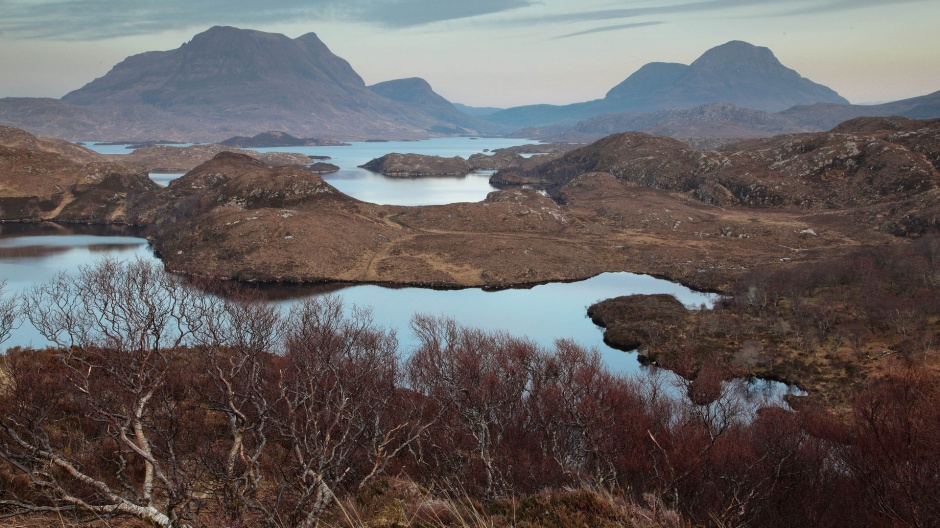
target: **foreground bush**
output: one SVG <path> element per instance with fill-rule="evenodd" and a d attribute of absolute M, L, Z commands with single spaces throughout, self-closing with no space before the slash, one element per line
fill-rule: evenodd
<path fill-rule="evenodd" d="M 412 323 L 419 345 L 402 359 L 394 334 L 373 324 L 367 311 L 344 307 L 335 297 L 308 299 L 288 312 L 214 284 L 190 286 L 147 264 L 106 262 L 57 279 L 0 306 L 3 333 L 24 316 L 57 346 L 42 350 L 11 349 L 0 360 L 0 519 L 63 524 L 117 520 L 127 526 L 600 526 L 935 526 L 940 524 L 940 378 L 926 369 L 901 370 L 868 385 L 854 397 L 852 411 L 838 416 L 810 408 L 797 412 L 775 407 L 758 410 L 716 372 L 711 383 L 683 381 L 664 374 L 639 380 L 608 372 L 596 353 L 562 340 L 549 350 L 507 334 L 462 327 L 450 320 L 419 316 Z"/>

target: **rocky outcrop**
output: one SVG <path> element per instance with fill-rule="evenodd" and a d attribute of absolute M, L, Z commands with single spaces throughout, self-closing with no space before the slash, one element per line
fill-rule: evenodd
<path fill-rule="evenodd" d="M 642 184 L 649 187 L 683 192 L 691 190 L 695 185 L 695 177 L 702 155 L 679 140 L 632 132 L 610 136 L 588 146 L 568 152 L 560 158 L 527 170 L 517 171 L 497 172 L 490 181 L 495 184 L 503 182 L 515 172 L 514 178 L 521 184 L 528 184 L 554 192 L 577 176 L 590 172 L 608 172 L 622 180 Z"/>
<path fill-rule="evenodd" d="M 334 164 L 322 162 L 316 162 L 307 166 L 306 165 L 306 170 L 314 173 L 320 175 L 327 174 L 331 174 L 339 171 L 340 167 Z"/>
<path fill-rule="evenodd" d="M 393 178 L 409 178 L 455 176 L 464 176 L 470 172 L 470 166 L 467 161 L 458 156 L 447 158 L 414 154 L 407 154 L 391 153 L 371 161 L 359 167 Z"/>
<path fill-rule="evenodd" d="M 51 220 L 82 223 L 131 223 L 127 211 L 138 200 L 159 187 L 144 172 L 133 166 L 117 163 L 97 162 L 81 164 L 55 153 L 31 149 L 0 147 L 0 221 L 30 221 Z"/>
<path fill-rule="evenodd" d="M 563 153 L 575 149 L 578 145 L 563 143 L 564 144 L 555 143 L 553 144 L 534 144 L 498 149 L 492 152 L 473 154 L 467 159 L 472 170 L 521 170 L 530 169 L 547 162 L 560 157 Z M 522 156 L 527 153 L 531 156 Z"/>
<path fill-rule="evenodd" d="M 940 182 L 937 160 L 940 155 L 940 121 L 892 121 L 896 126 L 879 132 L 881 119 L 856 121 L 826 133 L 784 135 L 735 143 L 716 151 L 698 152 L 678 140 L 632 132 L 610 136 L 591 145 L 568 153 L 559 159 L 528 170 L 499 172 L 490 180 L 495 184 L 533 185 L 554 193 L 584 172 L 606 172 L 625 182 L 682 193 L 711 204 L 759 207 L 817 209 L 870 207 L 909 199 L 937 189 Z"/>
<path fill-rule="evenodd" d="M 85 163 L 105 161 L 103 156 L 87 148 L 64 140 L 37 136 L 16 128 L 0 125 L 0 146 L 52 153 L 60 155 L 69 160 L 78 163 Z"/>
<path fill-rule="evenodd" d="M 216 144 L 201 144 L 185 147 L 162 145 L 148 146 L 136 149 L 131 154 L 108 155 L 107 158 L 116 161 L 131 163 L 141 167 L 150 172 L 160 172 L 167 173 L 186 172 L 191 170 L 222 152 L 231 152 L 249 155 L 270 166 L 275 167 L 283 166 L 304 167 L 311 163 L 311 159 L 302 154 L 294 153 L 274 152 L 262 153 Z"/>

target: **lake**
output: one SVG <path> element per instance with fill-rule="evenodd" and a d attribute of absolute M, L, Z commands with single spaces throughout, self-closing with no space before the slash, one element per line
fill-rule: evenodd
<path fill-rule="evenodd" d="M 532 143 L 532 140 L 509 138 L 459 138 L 435 138 L 421 141 L 357 142 L 342 146 L 287 147 L 250 149 L 262 152 L 293 152 L 311 156 L 329 156 L 328 162 L 341 167 L 339 172 L 323 176 L 325 180 L 342 192 L 363 201 L 387 205 L 438 205 L 461 202 L 475 202 L 483 200 L 489 192 L 497 190 L 488 183 L 491 172 L 472 173 L 462 177 L 405 179 L 388 178 L 357 167 L 391 152 L 419 154 L 446 157 L 460 156 L 466 159 L 473 154 Z M 125 145 L 96 145 L 92 143 L 83 143 L 87 148 L 109 154 L 131 153 Z M 164 186 L 183 174 L 163 174 L 151 173 L 151 179 Z"/>
<path fill-rule="evenodd" d="M 285 305 L 302 296 L 330 294 L 341 296 L 347 306 L 370 307 L 376 324 L 396 331 L 405 354 L 416 344 L 408 326 L 414 313 L 450 317 L 467 326 L 504 331 L 531 338 L 542 346 L 550 347 L 556 339 L 571 339 L 584 346 L 597 348 L 608 366 L 619 372 L 646 373 L 656 371 L 639 365 L 635 354 L 612 349 L 603 343 L 602 332 L 586 315 L 586 307 L 602 299 L 629 294 L 670 293 L 689 306 L 710 305 L 715 299 L 714 295 L 696 292 L 677 284 L 648 276 L 625 273 L 606 273 L 585 281 L 539 285 L 530 288 L 487 291 L 479 289 L 445 290 L 369 285 L 322 285 L 306 287 L 284 287 L 271 293 Z M 257 150 L 279 150 L 329 157 L 343 170 L 325 178 L 342 191 L 359 199 L 383 204 L 426 205 L 482 200 L 491 190 L 487 175 L 471 175 L 464 178 L 429 178 L 410 180 L 387 179 L 356 166 L 391 152 L 468 157 L 474 153 L 528 143 L 524 140 L 497 138 L 442 138 L 416 142 L 367 142 L 331 147 L 297 147 Z M 8 224 L 0 226 L 0 278 L 7 279 L 7 291 L 20 291 L 53 278 L 57 273 L 92 264 L 102 257 L 155 259 L 145 239 L 132 229 L 109 227 L 65 227 Z M 25 323 L 4 346 L 42 346 L 46 343 L 29 324 Z M 790 390 L 783 384 L 759 381 L 750 385 L 750 391 L 768 394 L 776 401 Z M 151 174 L 152 178 L 164 184 L 179 175 Z M 107 146 L 109 153 L 117 150 L 118 146 Z"/>
<path fill-rule="evenodd" d="M 375 321 L 383 327 L 395 329 L 404 350 L 412 349 L 416 342 L 410 334 L 409 323 L 413 314 L 426 314 L 453 318 L 465 325 L 527 336 L 548 348 L 556 339 L 569 338 L 588 347 L 597 347 L 602 353 L 607 364 L 619 371 L 637 371 L 640 367 L 634 355 L 612 349 L 603 343 L 602 332 L 586 315 L 586 307 L 599 300 L 629 293 L 670 293 L 689 306 L 713 303 L 714 295 L 692 291 L 684 286 L 648 276 L 625 273 L 606 273 L 585 281 L 538 285 L 530 288 L 487 291 L 476 288 L 449 290 L 369 285 L 314 285 L 307 287 L 289 286 L 266 292 L 285 305 L 302 296 L 332 294 L 342 297 L 345 304 L 371 308 Z M 20 292 L 53 278 L 61 271 L 74 270 L 83 265 L 91 265 L 105 256 L 127 259 L 139 258 L 156 262 L 145 239 L 133 236 L 125 230 L 103 227 L 59 228 L 48 225 L 9 224 L 0 226 L 0 277 L 7 279 L 7 290 Z M 26 322 L 4 346 L 44 346 L 47 342 Z"/>

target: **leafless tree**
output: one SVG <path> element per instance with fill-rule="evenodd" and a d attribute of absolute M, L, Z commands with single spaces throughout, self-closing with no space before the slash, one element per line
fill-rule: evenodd
<path fill-rule="evenodd" d="M 218 281 L 203 281 L 197 286 L 207 292 L 194 334 L 194 344 L 197 351 L 206 353 L 208 381 L 204 396 L 209 408 L 226 417 L 227 431 L 220 430 L 213 441 L 205 446 L 204 461 L 212 477 L 210 491 L 224 515 L 231 522 L 257 516 L 263 519 L 272 516 L 258 496 L 266 475 L 263 459 L 270 442 L 273 402 L 276 398 L 275 359 L 273 352 L 280 348 L 284 329 L 284 317 L 276 305 L 261 300 L 240 288 Z"/>
<path fill-rule="evenodd" d="M 436 427 L 445 440 L 468 435 L 472 440 L 472 446 L 433 444 L 433 448 L 442 459 L 437 463 L 457 472 L 467 472 L 471 463 L 477 460 L 482 466 L 484 475 L 483 498 L 490 502 L 505 485 L 502 474 L 507 467 L 497 463 L 497 455 L 509 429 L 524 411 L 525 398 L 529 387 L 533 364 L 539 351 L 533 343 L 498 332 L 491 332 L 461 327 L 454 320 L 415 315 L 411 325 L 420 342 L 409 363 L 411 386 L 444 411 L 442 421 Z M 462 449 L 468 449 L 467 456 L 463 456 Z"/>
<path fill-rule="evenodd" d="M 0 280 L 0 343 L 6 342 L 11 335 L 12 331 L 18 327 L 22 318 L 21 307 L 18 299 L 14 296 L 8 295 L 6 290 L 7 280 Z"/>
<path fill-rule="evenodd" d="M 34 485 L 44 490 L 49 501 L 43 506 L 23 503 L 23 509 L 76 509 L 99 515 L 128 515 L 159 526 L 184 526 L 192 503 L 191 466 L 178 445 L 186 441 L 185 412 L 179 407 L 186 396 L 169 389 L 168 380 L 179 350 L 194 328 L 198 294 L 164 272 L 156 265 L 139 260 L 128 263 L 106 259 L 93 266 L 80 268 L 75 275 L 62 274 L 50 282 L 37 286 L 23 298 L 27 318 L 46 339 L 60 346 L 64 377 L 73 404 L 81 411 L 83 425 L 96 436 L 84 439 L 108 446 L 111 460 L 97 468 L 70 456 L 70 435 L 52 434 L 59 426 L 49 413 L 8 415 L 0 419 L 5 444 L 1 456 L 29 477 Z"/>
<path fill-rule="evenodd" d="M 409 396 L 398 388 L 401 375 L 395 333 L 376 328 L 368 311 L 354 308 L 347 315 L 341 301 L 334 296 L 303 300 L 290 314 L 286 331 L 284 361 L 278 371 L 277 388 L 278 395 L 272 419 L 280 446 L 275 477 L 279 492 L 267 509 L 273 514 L 268 523 L 308 528 L 315 525 L 340 492 L 359 489 L 383 472 L 396 455 L 408 446 L 421 431 L 422 426 L 408 416 Z"/>
<path fill-rule="evenodd" d="M 544 454 L 552 459 L 567 478 L 562 484 L 570 486 L 587 485 L 591 487 L 616 487 L 619 471 L 626 462 L 623 456 L 626 452 L 643 449 L 636 438 L 630 438 L 630 432 L 644 429 L 645 407 L 637 386 L 624 377 L 614 375 L 603 365 L 597 350 L 588 351 L 570 341 L 557 341 L 553 353 L 546 353 L 535 369 L 531 386 L 528 410 Z M 625 418 L 631 422 L 630 428 L 623 425 Z M 646 441 L 643 433 L 638 441 Z"/>

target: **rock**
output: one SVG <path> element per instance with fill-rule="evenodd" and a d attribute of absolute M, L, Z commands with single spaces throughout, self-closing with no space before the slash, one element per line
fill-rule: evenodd
<path fill-rule="evenodd" d="M 864 134 L 828 132 L 784 135 L 729 144 L 716 151 L 698 152 L 679 140 L 633 132 L 612 135 L 585 147 L 568 152 L 556 160 L 534 167 L 508 169 L 512 176 L 498 171 L 490 180 L 495 185 L 533 185 L 553 193 L 581 174 L 588 172 L 608 172 L 623 181 L 686 194 L 708 204 L 782 209 L 827 210 L 835 208 L 853 208 L 900 201 L 940 189 L 940 120 L 922 121 L 895 122 L 889 130 L 873 125 L 878 130 Z M 887 228 L 896 233 L 918 233 L 932 228 L 934 216 L 926 199 L 920 206 L 924 210 L 910 220 L 895 219 Z M 842 130 L 867 129 L 865 122 L 857 122 Z"/>

